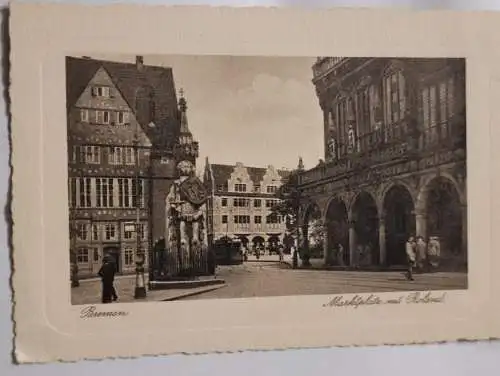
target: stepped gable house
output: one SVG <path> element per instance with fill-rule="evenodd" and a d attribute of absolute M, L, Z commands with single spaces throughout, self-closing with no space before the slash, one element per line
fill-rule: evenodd
<path fill-rule="evenodd" d="M 78 262 L 79 275 L 96 274 L 105 253 L 115 257 L 120 273 L 132 272 L 135 267 L 135 255 L 139 252 L 146 252 L 165 235 L 165 198 L 176 173 L 176 165 L 178 161 L 187 159 L 194 163 L 198 153 L 198 143 L 194 142 L 187 126 L 186 100 L 182 97 L 177 101 L 172 68 L 145 65 L 142 56 L 137 56 L 135 64 L 70 57 L 66 58 L 67 102 L 68 177 L 71 250 L 72 262 Z M 136 222 L 140 223 L 137 240 L 135 228 Z"/>
<path fill-rule="evenodd" d="M 434 58 L 430 59 L 319 57 L 313 67 L 313 81 L 324 117 L 325 160 L 315 167 L 300 174 L 299 182 L 303 200 L 301 208 L 302 240 L 307 244 L 308 224 L 313 217 L 322 219 L 328 234 L 324 243 L 325 263 L 337 263 L 334 251 L 342 243 L 346 264 L 357 265 L 365 264 L 400 265 L 406 262 L 405 243 L 409 236 L 437 237 L 440 241 L 442 264 L 466 266 L 467 253 L 466 151 L 465 59 Z"/>
<path fill-rule="evenodd" d="M 209 226 L 209 236 L 212 241 L 225 238 L 239 238 L 250 250 L 255 246 L 264 247 L 268 250 L 274 249 L 282 242 L 285 235 L 286 224 L 282 217 L 271 212 L 271 208 L 277 203 L 276 192 L 290 172 L 284 169 L 279 170 L 270 165 L 266 168 L 248 167 L 239 162 L 234 165 L 216 164 L 210 164 L 207 158 L 204 175 L 204 181 L 210 193 L 210 197 L 208 206 L 212 222 Z"/>

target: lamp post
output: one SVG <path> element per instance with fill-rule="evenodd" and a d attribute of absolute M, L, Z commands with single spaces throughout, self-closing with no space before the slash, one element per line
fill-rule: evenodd
<path fill-rule="evenodd" d="M 134 143 L 135 149 L 135 165 L 136 167 L 135 186 L 136 222 L 135 226 L 136 244 L 136 270 L 135 268 L 136 276 L 134 298 L 137 299 L 142 299 L 146 297 L 145 268 L 144 269 L 145 258 L 141 249 L 140 212 L 140 181 L 139 183 L 140 175 L 139 143 L 139 135 L 137 127 L 136 130 Z"/>

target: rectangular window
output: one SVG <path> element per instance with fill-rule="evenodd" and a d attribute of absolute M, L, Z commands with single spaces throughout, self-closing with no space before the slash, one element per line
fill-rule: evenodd
<path fill-rule="evenodd" d="M 130 165 L 134 165 L 135 163 L 135 152 L 134 148 L 127 147 L 129 148 L 125 148 L 125 164 Z"/>
<path fill-rule="evenodd" d="M 262 222 L 262 217 L 260 216 L 255 216 L 254 219 L 254 223 L 257 224 L 261 224 Z"/>
<path fill-rule="evenodd" d="M 93 241 L 97 241 L 100 240 L 99 229 L 100 231 L 100 226 L 97 224 L 92 224 L 92 239 Z"/>
<path fill-rule="evenodd" d="M 110 88 L 106 86 L 95 86 L 93 87 L 92 88 L 92 95 L 95 96 L 99 97 L 106 98 L 110 97 Z"/>
<path fill-rule="evenodd" d="M 77 236 L 79 240 L 83 240 L 84 241 L 89 239 L 89 224 L 85 223 L 79 223 L 77 226 Z"/>
<path fill-rule="evenodd" d="M 91 179 L 89 178 L 80 178 L 78 179 L 79 183 L 78 185 L 79 191 L 79 207 L 91 207 Z"/>
<path fill-rule="evenodd" d="M 259 185 L 255 185 L 254 188 L 254 192 L 256 193 L 260 193 L 261 186 Z"/>
<path fill-rule="evenodd" d="M 277 187 L 275 186 L 270 185 L 272 186 L 267 186 L 267 193 L 273 194 L 276 193 L 277 189 Z"/>
<path fill-rule="evenodd" d="M 262 204 L 261 203 L 261 199 L 255 199 L 254 202 L 254 207 L 259 208 L 260 208 Z"/>
<path fill-rule="evenodd" d="M 228 216 L 226 215 L 222 215 L 222 218 L 221 219 L 223 224 L 227 224 L 228 222 Z"/>
<path fill-rule="evenodd" d="M 134 249 L 130 247 L 128 247 L 124 249 L 124 264 L 127 266 L 133 265 L 134 263 Z"/>
<path fill-rule="evenodd" d="M 77 252 L 77 263 L 80 264 L 88 264 L 89 262 L 89 249 L 87 248 L 79 248 Z"/>
<path fill-rule="evenodd" d="M 96 178 L 95 184 L 96 190 L 96 207 L 100 208 L 103 204 L 102 203 L 102 183 L 100 178 Z"/>
<path fill-rule="evenodd" d="M 126 112 L 121 111 L 116 113 L 116 123 L 119 125 L 123 125 L 128 123 L 128 113 Z"/>
<path fill-rule="evenodd" d="M 98 110 L 96 112 L 96 123 L 105 125 L 110 124 L 110 111 Z"/>
<path fill-rule="evenodd" d="M 135 229 L 135 223 L 125 223 L 123 233 L 124 239 L 129 240 L 134 239 Z"/>
<path fill-rule="evenodd" d="M 124 207 L 124 179 L 118 179 L 118 206 L 121 207 L 119 208 Z"/>
<path fill-rule="evenodd" d="M 235 184 L 234 186 L 235 192 L 246 192 L 246 184 Z"/>
<path fill-rule="evenodd" d="M 221 205 L 222 207 L 226 207 L 227 205 L 227 198 L 222 198 L 221 201 Z"/>
<path fill-rule="evenodd" d="M 271 208 L 275 205 L 275 201 L 273 200 L 266 200 L 266 208 Z"/>
<path fill-rule="evenodd" d="M 100 147 L 98 146 L 85 146 L 84 149 L 84 162 L 87 164 L 99 164 L 100 162 Z"/>
<path fill-rule="evenodd" d="M 123 164 L 123 149 L 120 147 L 109 147 L 108 152 L 108 163 L 112 165 L 119 165 Z"/>
<path fill-rule="evenodd" d="M 80 109 L 80 120 L 81 122 L 88 123 L 89 121 L 89 113 L 88 109 Z"/>
<path fill-rule="evenodd" d="M 117 240 L 117 233 L 116 224 L 111 224 L 109 223 L 104 225 L 104 239 L 107 240 Z"/>

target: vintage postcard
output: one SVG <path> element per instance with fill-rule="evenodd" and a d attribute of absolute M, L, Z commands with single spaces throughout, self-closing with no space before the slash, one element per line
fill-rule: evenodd
<path fill-rule="evenodd" d="M 500 16 L 467 13 L 349 10 L 240 9 L 197 7 L 74 6 L 17 4 L 11 8 L 11 44 L 13 267 L 14 353 L 19 363 L 80 360 L 160 354 L 279 349 L 330 346 L 403 344 L 497 337 L 499 281 L 495 274 L 500 257 L 494 252 L 496 174 L 492 157 L 496 142 L 492 132 L 500 86 L 495 46 Z M 355 24 L 372 31 L 360 33 Z"/>

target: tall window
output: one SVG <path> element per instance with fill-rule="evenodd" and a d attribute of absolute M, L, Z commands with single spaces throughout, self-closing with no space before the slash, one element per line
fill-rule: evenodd
<path fill-rule="evenodd" d="M 135 163 L 135 156 L 136 150 L 133 148 L 127 147 L 129 148 L 125 148 L 125 164 L 130 165 L 134 165 Z"/>
<path fill-rule="evenodd" d="M 80 109 L 80 121 L 86 123 L 90 122 L 89 121 L 89 110 L 87 109 Z"/>
<path fill-rule="evenodd" d="M 145 183 L 144 179 L 139 179 L 138 185 L 135 179 L 129 178 L 70 178 L 70 200 L 69 204 L 73 207 L 79 207 L 86 208 L 90 207 L 103 208 L 134 208 L 137 204 L 136 200 L 138 196 L 139 207 L 144 207 L 145 203 Z M 137 184 L 140 190 L 137 193 Z"/>
<path fill-rule="evenodd" d="M 424 141 L 427 143 L 432 142 L 436 142 L 440 139 L 448 137 L 449 131 L 448 121 L 454 115 L 454 85 L 453 78 L 448 78 L 436 83 L 423 88 L 421 95 L 422 101 L 422 120 L 424 127 Z"/>
<path fill-rule="evenodd" d="M 222 207 L 226 207 L 227 205 L 227 198 L 222 198 L 221 201 L 221 205 Z"/>
<path fill-rule="evenodd" d="M 70 207 L 74 207 L 73 208 L 77 206 L 77 182 L 76 178 L 69 178 L 69 201 Z"/>
<path fill-rule="evenodd" d="M 221 220 L 222 224 L 227 224 L 228 222 L 228 216 L 226 215 L 222 215 Z"/>
<path fill-rule="evenodd" d="M 132 194 L 132 207 L 138 207 L 136 206 L 142 207 L 144 206 L 144 202 L 143 191 L 144 193 L 143 184 L 143 179 L 133 179 L 132 182 L 131 192 Z"/>
<path fill-rule="evenodd" d="M 359 136 L 361 137 L 365 134 L 370 132 L 371 128 L 372 114 L 372 100 L 371 96 L 373 93 L 371 92 L 372 86 L 364 88 L 357 93 L 357 120 Z"/>
<path fill-rule="evenodd" d="M 348 122 L 348 109 L 351 104 L 351 99 L 342 99 L 337 103 L 336 108 L 336 113 L 338 137 L 339 151 L 339 155 L 342 155 L 346 153 L 348 144 L 347 140 Z"/>
<path fill-rule="evenodd" d="M 404 132 L 404 125 L 398 122 L 404 118 L 406 109 L 406 89 L 405 78 L 401 71 L 397 71 L 385 77 L 383 82 L 385 111 L 384 111 L 388 138 L 399 137 L 401 136 L 401 132 Z"/>
<path fill-rule="evenodd" d="M 260 208 L 262 204 L 261 201 L 261 199 L 254 199 L 254 207 L 256 208 Z"/>
<path fill-rule="evenodd" d="M 91 179 L 89 178 L 80 178 L 79 181 L 79 206 L 82 207 L 90 207 L 92 206 L 91 199 Z"/>

